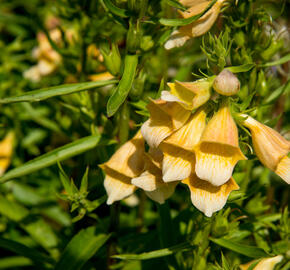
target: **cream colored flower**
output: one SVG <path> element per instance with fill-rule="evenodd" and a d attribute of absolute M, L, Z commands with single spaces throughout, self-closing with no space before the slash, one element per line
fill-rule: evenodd
<path fill-rule="evenodd" d="M 139 131 L 134 137 L 119 148 L 108 161 L 100 166 L 104 171 L 106 175 L 104 182 L 104 186 L 108 195 L 107 204 L 111 204 L 116 201 L 121 200 L 129 196 L 135 191 L 136 187 L 131 184 L 131 179 L 135 177 L 140 175 L 143 170 L 144 164 L 144 141 Z"/>
<path fill-rule="evenodd" d="M 14 134 L 11 132 L 9 132 L 1 142 L 0 140 L 0 175 L 1 177 L 9 166 L 11 162 L 11 160 L 13 148 Z"/>
<path fill-rule="evenodd" d="M 202 109 L 190 117 L 186 124 L 181 128 L 163 141 L 160 145 L 160 149 L 163 151 L 164 155 L 162 166 L 163 176 L 163 180 L 167 182 L 185 179 L 189 176 L 194 169 L 195 161 L 195 157 L 193 149 L 198 143 L 205 126 L 206 113 Z"/>
<path fill-rule="evenodd" d="M 290 142 L 283 138 L 278 132 L 271 128 L 258 122 L 250 116 L 244 115 L 246 118 L 243 124 L 250 129 L 252 136 L 252 140 L 255 152 L 262 164 L 270 169 L 280 176 L 283 180 L 290 184 L 290 160 L 287 155 L 290 149 Z"/>
<path fill-rule="evenodd" d="M 210 89 L 213 83 L 211 79 L 203 79 L 192 82 L 183 82 L 175 81 L 175 83 L 167 83 L 170 88 L 170 92 L 166 91 L 162 91 L 161 95 L 161 99 L 171 102 L 177 102 L 187 110 L 191 110 L 196 109 L 207 102 L 210 97 Z"/>
<path fill-rule="evenodd" d="M 282 261 L 283 257 L 282 255 L 280 255 L 273 257 L 269 258 L 265 258 L 260 261 L 253 269 L 254 270 L 273 270 L 275 267 L 275 265 Z M 243 265 L 240 265 L 240 269 L 242 270 L 246 270 L 256 261 L 252 261 L 248 263 Z"/>
<path fill-rule="evenodd" d="M 169 102 L 162 100 L 151 100 L 147 107 L 150 113 L 150 118 L 143 124 L 141 128 L 141 132 L 144 138 L 151 148 L 155 148 L 167 137 L 173 133 L 176 130 L 183 126 L 189 117 L 191 113 L 190 111 L 186 110 L 180 105 L 176 102 Z"/>
<path fill-rule="evenodd" d="M 232 177 L 227 182 L 220 186 L 215 186 L 211 184 L 206 181 L 200 179 L 195 175 L 197 174 L 193 174 L 189 177 L 181 182 L 185 184 L 189 187 L 191 194 L 191 200 L 194 206 L 206 215 L 206 216 L 211 217 L 213 213 L 222 209 L 226 203 L 228 197 L 232 190 L 239 190 L 239 187 Z"/>
<path fill-rule="evenodd" d="M 165 44 L 165 49 L 171 49 L 171 48 L 183 46 L 186 41 L 191 38 L 200 36 L 206 33 L 212 27 L 216 20 L 220 12 L 220 10 L 225 0 L 218 0 L 203 16 L 194 22 L 185 26 L 180 27 L 178 30 L 173 32 L 169 40 Z M 185 11 L 180 13 L 183 18 L 188 18 L 199 14 L 203 12 L 211 2 L 210 0 L 180 0 L 181 4 L 189 8 Z"/>
<path fill-rule="evenodd" d="M 148 154 L 145 155 L 145 165 L 144 172 L 138 177 L 132 179 L 132 184 L 144 190 L 147 196 L 158 203 L 163 204 L 174 192 L 176 186 L 178 182 L 165 183 L 162 179 L 162 174 L 161 165 L 163 156 L 161 151 L 157 148 L 153 149 L 151 148 Z"/>
<path fill-rule="evenodd" d="M 199 178 L 209 181 L 212 185 L 219 186 L 227 182 L 231 178 L 234 167 L 239 160 L 246 160 L 246 158 L 241 151 L 239 147 L 237 126 L 236 125 L 227 106 L 222 106 L 219 110 L 208 123 L 201 137 L 199 144 L 195 147 L 196 161 L 195 172 Z"/>

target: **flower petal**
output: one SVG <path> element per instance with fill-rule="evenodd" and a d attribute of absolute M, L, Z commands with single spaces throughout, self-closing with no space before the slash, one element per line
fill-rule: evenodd
<path fill-rule="evenodd" d="M 106 176 L 104 182 L 104 186 L 108 196 L 107 203 L 109 205 L 115 202 L 123 199 L 131 195 L 136 190 L 135 186 L 131 184 L 130 178 L 123 175 L 119 173 L 107 168 L 106 171 Z"/>
<path fill-rule="evenodd" d="M 222 186 L 217 187 L 207 182 L 200 179 L 193 173 L 190 177 L 182 181 L 183 183 L 188 185 L 191 193 L 191 200 L 194 206 L 205 214 L 206 216 L 211 217 L 214 212 L 218 211 L 223 208 L 231 191 L 239 189 L 238 185 L 236 183 L 233 178 L 232 178 Z"/>
<path fill-rule="evenodd" d="M 247 117 L 243 124 L 251 130 L 253 146 L 256 154 L 261 162 L 267 167 L 274 171 L 282 158 L 287 155 L 290 149 L 290 142 L 281 136 L 278 132 L 271 128 L 267 126 L 260 123 L 251 117 Z"/>
<path fill-rule="evenodd" d="M 164 45 L 165 49 L 168 50 L 169 50 L 176 47 L 180 47 L 184 45 L 185 43 L 190 37 L 181 33 L 177 30 L 175 31 L 173 31 L 170 37 L 166 42 Z"/>
<path fill-rule="evenodd" d="M 170 182 L 187 178 L 190 174 L 192 170 L 194 167 L 195 158 L 194 154 L 188 151 L 172 146 L 168 145 L 164 145 L 162 149 L 165 149 L 165 151 L 162 165 L 163 179 L 164 182 Z"/>
<path fill-rule="evenodd" d="M 184 126 L 175 132 L 170 136 L 166 139 L 163 142 L 161 146 L 160 146 L 164 153 L 166 150 L 162 148 L 162 145 L 168 144 L 190 151 L 193 151 L 194 147 L 199 143 L 201 136 L 204 130 L 206 124 L 205 121 L 206 117 L 206 113 L 202 110 L 198 110 L 195 114 L 191 116 Z"/>
<path fill-rule="evenodd" d="M 145 191 L 152 191 L 156 190 L 158 185 L 157 186 L 157 181 L 156 176 L 152 174 L 148 171 L 145 171 L 138 177 L 132 179 L 131 183 L 137 187 L 138 187 L 144 190 Z"/>
<path fill-rule="evenodd" d="M 144 151 L 144 141 L 139 130 L 136 135 L 130 140 L 121 146 L 106 163 L 99 166 L 103 168 L 107 167 L 119 173 L 131 178 L 137 176 L 142 172 L 144 165 L 144 157 L 143 159 Z"/>
<path fill-rule="evenodd" d="M 161 204 L 163 204 L 165 201 L 167 199 L 174 193 L 177 182 L 173 182 L 171 183 L 165 183 L 161 185 L 155 190 L 150 192 L 146 191 L 145 192 L 148 197 L 153 200 Z"/>
<path fill-rule="evenodd" d="M 161 174 L 159 175 L 153 174 L 148 171 L 146 171 L 142 173 L 140 177 L 135 177 L 137 178 L 132 179 L 132 184 L 144 190 L 147 196 L 153 200 L 161 204 L 163 204 L 167 198 L 169 198 L 174 192 L 177 182 L 168 183 L 164 183 L 161 179 Z"/>
<path fill-rule="evenodd" d="M 3 175 L 6 170 L 10 164 L 13 148 L 14 134 L 11 132 L 9 132 L 6 136 L 0 143 L 0 176 Z"/>
<path fill-rule="evenodd" d="M 191 36 L 193 37 L 197 37 L 202 35 L 206 33 L 212 26 L 216 20 L 219 14 L 222 5 L 224 1 L 225 0 L 220 0 L 216 2 L 216 3 L 213 7 L 200 18 L 194 22 L 179 29 L 182 32 L 184 28 L 186 29 L 190 27 L 191 29 Z M 186 11 L 182 13 L 182 17 L 187 18 L 196 15 L 202 11 L 199 10 L 204 10 L 210 2 L 211 1 L 199 1 L 198 5 L 195 5 L 190 8 Z"/>
<path fill-rule="evenodd" d="M 273 270 L 275 267 L 275 265 L 282 261 L 283 257 L 282 255 L 280 255 L 273 257 L 269 258 L 265 258 L 260 261 L 253 269 L 254 270 Z M 251 262 L 238 266 L 242 269 L 240 270 L 245 270 L 249 269 L 249 267 L 256 261 L 251 261 Z"/>
<path fill-rule="evenodd" d="M 195 171 L 198 177 L 209 182 L 215 186 L 219 186 L 225 183 L 229 180 L 232 175 L 233 170 L 237 162 L 242 158 L 236 153 L 236 149 L 230 146 L 221 145 L 212 143 L 202 143 L 196 152 L 196 160 Z"/>
<path fill-rule="evenodd" d="M 290 158 L 286 156 L 278 163 L 277 168 L 275 171 L 275 173 L 281 177 L 287 184 L 290 184 Z"/>

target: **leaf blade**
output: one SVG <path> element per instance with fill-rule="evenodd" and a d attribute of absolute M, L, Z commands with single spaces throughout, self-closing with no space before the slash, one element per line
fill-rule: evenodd
<path fill-rule="evenodd" d="M 218 245 L 226 248 L 236 252 L 243 255 L 253 258 L 260 258 L 269 257 L 270 255 L 266 253 L 263 249 L 257 247 L 246 245 L 229 240 L 222 238 L 217 239 L 211 238 L 210 239 L 211 241 Z"/>
<path fill-rule="evenodd" d="M 111 84 L 117 83 L 119 81 L 115 80 L 108 80 L 104 81 L 88 82 L 72 84 L 67 84 L 36 90 L 30 91 L 24 94 L 0 99 L 0 104 L 7 104 L 21 102 L 34 102 L 41 101 L 46 99 L 63 95 L 66 95 L 92 89 L 92 88 L 99 87 Z"/>
<path fill-rule="evenodd" d="M 82 230 L 72 238 L 72 240 L 68 243 L 54 269 L 57 270 L 67 269 L 68 270 L 75 270 L 80 269 L 85 263 L 87 261 L 98 251 L 100 247 L 102 247 L 106 242 L 109 239 L 110 235 L 100 234 L 95 236 L 95 227 L 89 227 L 88 229 Z"/>
<path fill-rule="evenodd" d="M 32 173 L 38 170 L 52 165 L 58 162 L 77 155 L 80 154 L 97 146 L 97 145 L 100 140 L 100 135 L 93 135 L 82 138 L 78 140 L 55 149 L 22 165 L 9 171 L 0 178 L 0 183 L 2 183 L 12 179 Z"/>

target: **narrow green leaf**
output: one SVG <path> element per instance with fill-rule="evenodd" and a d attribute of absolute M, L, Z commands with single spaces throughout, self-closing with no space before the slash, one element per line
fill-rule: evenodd
<path fill-rule="evenodd" d="M 290 81 L 287 82 L 287 83 L 281 86 L 272 92 L 263 102 L 263 104 L 269 104 L 276 100 L 277 99 L 285 92 L 289 92 L 290 90 Z"/>
<path fill-rule="evenodd" d="M 253 258 L 258 258 L 269 257 L 269 253 L 268 255 L 263 249 L 256 247 L 242 244 L 235 242 L 234 241 L 221 238 L 218 239 L 210 238 L 211 241 L 218 245 L 226 248 L 236 252 L 243 255 Z"/>
<path fill-rule="evenodd" d="M 269 67 L 273 66 L 280 65 L 289 61 L 290 61 L 290 53 L 288 53 L 288 54 L 276 61 L 271 62 L 264 64 L 259 65 L 259 67 Z"/>
<path fill-rule="evenodd" d="M 56 163 L 80 154 L 97 146 L 100 139 L 100 135 L 95 135 L 91 136 L 85 137 L 76 141 L 63 146 L 56 149 L 47 153 L 28 162 L 20 166 L 9 171 L 0 178 L 0 182 L 4 183 L 3 182 L 29 174 L 46 167 L 48 167 Z"/>
<path fill-rule="evenodd" d="M 107 113 L 109 117 L 115 114 L 115 113 L 122 104 L 126 99 L 132 86 L 134 79 L 137 66 L 138 62 L 138 56 L 136 55 L 126 55 L 125 59 L 125 63 L 123 75 L 117 87 L 112 95 L 109 99 L 107 106 Z"/>
<path fill-rule="evenodd" d="M 31 266 L 33 264 L 31 260 L 22 256 L 10 256 L 12 257 L 8 257 L 2 258 L 0 260 L 0 269 L 7 269 L 11 268 L 15 269 L 17 267 Z"/>
<path fill-rule="evenodd" d="M 76 270 L 81 268 L 106 242 L 109 239 L 110 235 L 101 234 L 95 235 L 95 227 L 89 227 L 89 228 L 82 230 L 77 234 L 73 237 L 64 250 L 58 262 L 55 267 L 55 270 L 64 270 L 62 269 L 71 270 Z"/>
<path fill-rule="evenodd" d="M 0 247 L 4 249 L 4 250 L 8 250 L 17 254 L 25 257 L 30 259 L 38 265 L 42 267 L 44 263 L 53 264 L 54 262 L 53 260 L 45 255 L 34 249 L 26 246 L 15 241 L 10 240 L 6 239 L 0 237 Z"/>
<path fill-rule="evenodd" d="M 225 68 L 233 73 L 247 72 L 248 71 L 252 69 L 255 65 L 254 63 L 247 63 L 249 64 L 245 64 L 238 66 L 227 67 Z"/>
<path fill-rule="evenodd" d="M 166 3 L 171 6 L 181 10 L 184 11 L 187 9 L 187 8 L 182 5 L 181 3 L 176 0 L 165 0 Z"/>
<path fill-rule="evenodd" d="M 89 167 L 87 167 L 85 172 L 83 176 L 81 182 L 80 191 L 81 195 L 82 193 L 86 193 L 87 192 L 88 184 L 88 175 Z"/>
<path fill-rule="evenodd" d="M 108 9 L 108 10 L 114 14 L 123 18 L 126 18 L 130 16 L 131 15 L 130 12 L 124 9 L 122 9 L 116 6 L 109 0 L 103 0 L 103 2 Z"/>
<path fill-rule="evenodd" d="M 0 99 L 0 104 L 6 104 L 20 102 L 34 102 L 39 101 L 58 96 L 66 95 L 87 90 L 94 88 L 112 84 L 119 82 L 116 80 L 106 80 L 104 81 L 86 82 L 82 83 L 68 84 L 61 85 L 42 89 L 38 90 L 30 91 L 26 93 L 16 96 Z"/>
<path fill-rule="evenodd" d="M 71 196 L 72 194 L 73 196 L 73 192 L 72 192 L 69 178 L 63 169 L 60 163 L 58 162 L 57 162 L 59 170 L 59 177 L 64 188 L 67 194 Z"/>
<path fill-rule="evenodd" d="M 158 21 L 163 25 L 170 26 L 182 26 L 187 25 L 194 22 L 195 21 L 202 17 L 207 11 L 211 9 L 213 5 L 218 1 L 216 0 L 212 0 L 211 2 L 204 11 L 199 14 L 193 16 L 188 18 L 174 19 L 168 19 L 162 18 Z"/>
<path fill-rule="evenodd" d="M 171 255 L 177 252 L 182 251 L 188 250 L 194 248 L 189 243 L 185 242 L 184 243 L 167 248 L 157 250 L 149 252 L 145 252 L 140 254 L 125 254 L 115 255 L 111 257 L 116 258 L 124 260 L 145 260 L 157 258 Z"/>

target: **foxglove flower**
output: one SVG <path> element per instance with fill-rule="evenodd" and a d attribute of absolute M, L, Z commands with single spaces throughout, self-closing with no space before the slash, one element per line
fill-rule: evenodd
<path fill-rule="evenodd" d="M 165 44 L 165 49 L 171 49 L 177 47 L 183 46 L 186 41 L 191 38 L 200 36 L 206 33 L 212 27 L 218 16 L 221 8 L 223 4 L 224 0 L 218 0 L 203 16 L 194 22 L 185 26 L 180 27 L 178 30 L 173 32 L 169 40 Z M 209 0 L 180 0 L 181 4 L 189 8 L 185 11 L 180 13 L 183 18 L 188 18 L 199 14 L 203 12 L 207 8 L 211 1 Z"/>
<path fill-rule="evenodd" d="M 252 140 L 255 152 L 262 164 L 267 167 L 273 171 L 289 184 L 290 184 L 290 160 L 287 155 L 290 149 L 290 142 L 283 138 L 278 132 L 271 128 L 258 122 L 250 116 L 244 116 L 248 118 L 246 118 L 243 124 L 250 129 L 252 136 Z"/>
<path fill-rule="evenodd" d="M 173 194 L 176 186 L 178 182 L 165 183 L 162 179 L 162 172 L 161 167 L 163 156 L 160 149 L 150 149 L 148 154 L 145 154 L 145 165 L 144 172 L 138 177 L 132 179 L 132 184 L 144 190 L 146 195 L 153 200 L 161 204 Z"/>
<path fill-rule="evenodd" d="M 167 182 L 185 179 L 189 176 L 194 169 L 195 161 L 194 148 L 198 143 L 205 126 L 206 113 L 202 109 L 190 117 L 186 124 L 181 128 L 163 141 L 160 146 L 164 154 L 162 172 L 163 170 L 163 180 Z"/>
<path fill-rule="evenodd" d="M 104 171 L 106 175 L 105 177 L 104 184 L 105 189 L 108 195 L 107 204 L 111 204 L 116 201 L 121 200 L 129 196 L 135 191 L 136 187 L 131 184 L 131 179 L 135 177 L 140 175 L 143 170 L 144 164 L 144 141 L 139 131 L 134 137 L 119 148 L 108 161 L 100 166 Z"/>
<path fill-rule="evenodd" d="M 184 109 L 181 105 L 176 102 L 169 102 L 162 100 L 151 100 L 147 107 L 150 113 L 150 118 L 143 124 L 141 128 L 141 132 L 144 138 L 151 148 L 155 148 L 167 137 L 173 133 L 176 130 L 183 126 L 189 117 L 191 113 L 190 111 Z"/>
<path fill-rule="evenodd" d="M 166 91 L 162 91 L 161 95 L 161 99 L 171 102 L 176 101 L 187 110 L 191 110 L 196 109 L 207 102 L 210 97 L 210 89 L 212 85 L 212 81 L 209 79 L 203 79 L 192 82 L 183 82 L 175 81 L 175 83 L 167 83 L 170 88 L 170 92 Z"/>
<path fill-rule="evenodd" d="M 236 125 L 227 106 L 223 105 L 208 123 L 201 137 L 199 144 L 195 147 L 196 161 L 195 171 L 198 177 L 209 182 L 215 186 L 219 186 L 227 182 L 231 178 L 234 167 L 239 160 L 246 160 L 246 158 L 241 151 L 239 147 L 237 126 Z"/>
<path fill-rule="evenodd" d="M 181 182 L 185 184 L 189 187 L 191 195 L 191 200 L 194 206 L 206 215 L 206 216 L 211 217 L 213 213 L 222 209 L 226 203 L 228 197 L 232 190 L 239 190 L 239 187 L 232 177 L 227 182 L 220 186 L 215 186 L 211 184 L 206 181 L 199 179 L 194 173 L 189 177 Z"/>

